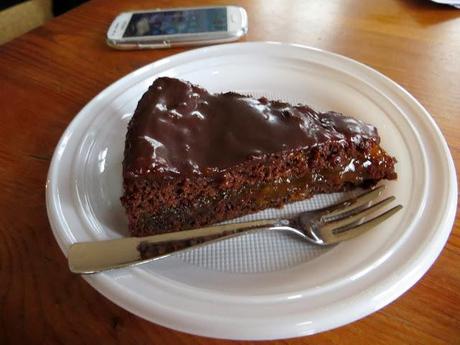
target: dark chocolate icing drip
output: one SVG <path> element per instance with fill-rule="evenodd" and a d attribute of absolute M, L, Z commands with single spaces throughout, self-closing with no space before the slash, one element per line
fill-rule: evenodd
<path fill-rule="evenodd" d="M 293 106 L 281 101 L 271 101 L 265 98 L 256 99 L 231 92 L 222 94 L 210 94 L 205 90 L 186 82 L 171 78 L 163 77 L 156 80 L 141 99 L 129 125 L 127 136 L 123 166 L 125 177 L 134 177 L 153 172 L 164 174 L 181 174 L 185 175 L 218 173 L 249 158 L 289 150 L 312 147 L 331 140 L 336 142 L 351 141 L 358 143 L 364 138 L 374 140 L 377 144 L 379 140 L 376 128 L 361 121 L 333 112 L 320 113 L 304 105 Z"/>

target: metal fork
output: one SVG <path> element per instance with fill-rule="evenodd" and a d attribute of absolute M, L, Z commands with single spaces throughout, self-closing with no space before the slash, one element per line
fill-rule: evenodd
<path fill-rule="evenodd" d="M 363 222 L 365 218 L 396 199 L 392 196 L 368 206 L 383 193 L 385 187 L 381 186 L 363 193 L 358 196 L 328 207 L 316 210 L 303 212 L 292 217 L 280 219 L 266 219 L 233 224 L 218 225 L 195 229 L 137 238 L 131 237 L 113 240 L 75 243 L 70 248 L 68 254 L 68 261 L 70 270 L 75 273 L 89 274 L 106 270 L 142 264 L 163 258 L 182 251 L 188 250 L 233 237 L 260 231 L 286 231 L 297 235 L 302 239 L 317 245 L 330 245 L 351 239 L 364 233 L 390 217 L 403 207 L 398 205 L 379 215 Z"/>

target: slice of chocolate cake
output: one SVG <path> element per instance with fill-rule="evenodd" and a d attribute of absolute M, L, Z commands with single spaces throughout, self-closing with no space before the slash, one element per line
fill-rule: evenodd
<path fill-rule="evenodd" d="M 360 186 L 367 187 L 382 179 L 395 179 L 394 160 L 379 145 L 380 140 L 376 128 L 359 120 L 334 112 L 318 112 L 305 105 L 293 105 L 264 98 L 256 99 L 235 93 L 211 94 L 199 87 L 183 81 L 164 77 L 156 80 L 142 97 L 128 127 L 123 165 L 124 194 L 121 200 L 128 214 L 130 234 L 137 236 L 187 229 L 222 221 L 271 207 L 280 207 L 286 203 L 308 198 L 318 193 L 337 192 Z"/>

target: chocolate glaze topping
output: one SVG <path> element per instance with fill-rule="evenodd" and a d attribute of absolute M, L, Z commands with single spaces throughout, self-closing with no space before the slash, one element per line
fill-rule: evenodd
<path fill-rule="evenodd" d="M 304 105 L 293 106 L 283 102 L 269 100 L 265 98 L 256 99 L 235 93 L 211 94 L 201 88 L 186 82 L 171 78 L 163 77 L 156 80 L 141 99 L 130 123 L 128 129 L 123 166 L 125 177 L 135 177 L 152 172 L 164 174 L 211 174 L 220 172 L 251 157 L 301 148 L 308 148 L 329 141 L 352 141 L 358 144 L 363 138 L 380 143 L 376 128 L 361 121 L 333 112 L 320 113 Z"/>

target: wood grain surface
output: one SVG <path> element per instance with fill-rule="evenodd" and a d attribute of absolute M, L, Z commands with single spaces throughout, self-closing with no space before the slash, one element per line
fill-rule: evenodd
<path fill-rule="evenodd" d="M 54 149 L 65 128 L 83 106 L 108 85 L 128 73 L 150 62 L 186 50 L 117 51 L 105 46 L 104 37 L 111 20 L 122 10 L 208 4 L 226 4 L 226 1 L 124 1 L 94 0 L 5 45 L 0 47 L 0 344 L 242 344 L 247 342 L 210 339 L 174 331 L 148 322 L 127 312 L 100 295 L 80 277 L 69 272 L 65 258 L 54 239 L 48 222 L 45 204 L 45 186 L 47 172 Z M 250 29 L 245 41 L 268 40 L 300 43 L 343 54 L 375 68 L 403 86 L 419 100 L 433 116 L 447 139 L 458 171 L 460 167 L 460 10 L 420 0 L 387 0 L 383 1 L 337 0 L 282 1 L 277 0 L 230 1 L 242 5 L 248 10 Z M 394 302 L 368 317 L 337 329 L 308 337 L 264 342 L 259 344 L 460 344 L 460 220 L 457 212 L 456 222 L 448 242 L 435 264 L 415 286 Z"/>

